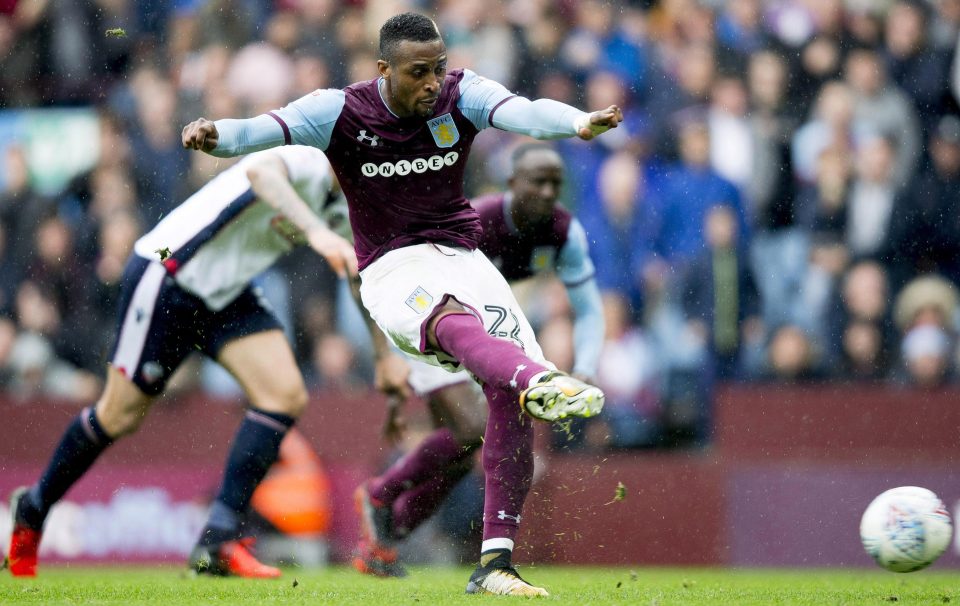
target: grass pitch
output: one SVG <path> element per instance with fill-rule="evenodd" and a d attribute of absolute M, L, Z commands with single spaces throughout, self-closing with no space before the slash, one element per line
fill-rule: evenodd
<path fill-rule="evenodd" d="M 463 595 L 470 569 L 418 568 L 405 580 L 386 580 L 364 577 L 347 568 L 337 567 L 319 571 L 288 569 L 280 581 L 252 581 L 233 579 L 187 578 L 179 568 L 49 567 L 41 568 L 41 576 L 33 580 L 16 579 L 0 572 L 0 604 L 179 605 L 220 604 L 243 605 L 282 604 L 390 606 L 396 604 L 412 606 L 478 604 L 493 600 L 500 603 L 527 599 Z M 931 571 L 902 575 L 876 570 L 748 570 L 698 569 L 523 567 L 521 573 L 530 581 L 548 588 L 552 597 L 540 599 L 535 603 L 608 606 L 615 605 L 668 606 L 673 605 L 869 605 L 960 604 L 960 573 Z"/>

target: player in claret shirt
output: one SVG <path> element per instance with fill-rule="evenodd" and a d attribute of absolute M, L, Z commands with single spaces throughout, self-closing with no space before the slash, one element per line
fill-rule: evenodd
<path fill-rule="evenodd" d="M 473 200 L 484 228 L 479 247 L 511 283 L 545 272 L 553 272 L 565 285 L 574 313 L 574 375 L 586 380 L 595 376 L 604 334 L 602 303 L 583 227 L 567 210 L 557 204 L 565 176 L 561 156 L 543 143 L 522 145 L 513 154 L 509 191 Z M 454 486 L 473 467 L 473 452 L 481 446 L 487 416 L 484 399 L 478 396 L 468 372 L 448 373 L 437 367 L 416 361 L 409 363 L 408 386 L 426 401 L 437 429 L 383 473 L 363 483 L 357 490 L 357 501 L 367 510 L 361 539 L 353 565 L 362 572 L 378 576 L 402 576 L 406 573 L 396 559 L 396 543 L 429 518 Z M 402 397 L 391 400 L 386 431 L 388 438 L 396 439 L 402 430 L 401 411 Z M 500 327 L 507 323 L 506 313 L 495 310 L 503 318 L 490 329 L 501 336 L 508 336 Z"/>
<path fill-rule="evenodd" d="M 619 124 L 623 115 L 615 105 L 589 114 L 550 99 L 530 101 L 468 70 L 447 71 L 447 51 L 435 23 L 422 15 L 406 13 L 388 19 L 380 30 L 379 78 L 337 90 L 319 90 L 273 112 L 245 120 L 195 120 L 183 129 L 183 145 L 219 156 L 231 156 L 291 143 L 311 145 L 325 151 L 347 198 L 361 275 L 361 299 L 371 316 L 403 353 L 453 371 L 466 368 L 482 385 L 489 404 L 489 422 L 484 436 L 483 461 L 486 478 L 484 539 L 480 561 L 467 586 L 467 592 L 543 596 L 547 591 L 524 582 L 512 567 L 511 556 L 522 507 L 533 476 L 531 417 L 551 421 L 567 416 L 593 416 L 602 409 L 603 393 L 597 388 L 559 372 L 544 357 L 505 279 L 477 248 L 482 229 L 478 216 L 463 194 L 464 169 L 473 139 L 483 128 L 494 127 L 543 139 L 579 136 L 587 140 Z M 505 338 L 487 333 L 497 323 Z"/>
<path fill-rule="evenodd" d="M 214 178 L 137 241 L 122 278 L 118 329 L 104 392 L 94 407 L 85 408 L 69 425 L 37 484 L 17 490 L 12 497 L 14 524 L 8 558 L 9 567 L 14 576 L 35 576 L 42 529 L 51 507 L 83 476 L 105 449 L 118 439 L 135 432 L 174 371 L 196 348 L 220 363 L 238 380 L 252 404 L 238 429 L 226 465 L 223 481 L 189 565 L 196 572 L 258 578 L 276 578 L 281 572 L 256 560 L 241 537 L 241 524 L 254 490 L 278 455 L 279 444 L 307 404 L 307 393 L 291 348 L 267 302 L 249 282 L 299 242 L 306 242 L 341 274 L 356 273 L 356 260 L 352 246 L 329 228 L 319 215 L 335 205 L 336 180 L 323 154 L 314 148 L 296 146 L 252 155 Z"/>

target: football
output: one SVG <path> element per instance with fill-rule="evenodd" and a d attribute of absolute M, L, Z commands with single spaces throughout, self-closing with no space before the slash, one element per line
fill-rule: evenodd
<path fill-rule="evenodd" d="M 862 517 L 860 527 L 861 541 L 866 551 L 881 567 L 894 572 L 913 572 L 929 566 L 947 549 L 952 536 L 952 524 L 950 516 L 942 501 L 932 491 L 920 487 L 907 486 L 890 489 L 877 496 L 866 509 Z"/>

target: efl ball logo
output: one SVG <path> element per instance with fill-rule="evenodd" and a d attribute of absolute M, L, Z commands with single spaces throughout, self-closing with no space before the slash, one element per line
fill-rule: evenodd
<path fill-rule="evenodd" d="M 931 491 L 918 487 L 900 487 L 886 491 L 873 500 L 864 513 L 860 525 L 861 540 L 866 551 L 880 566 L 895 572 L 912 572 L 926 567 L 935 561 L 947 548 L 952 536 L 952 524 L 949 514 L 940 499 Z"/>

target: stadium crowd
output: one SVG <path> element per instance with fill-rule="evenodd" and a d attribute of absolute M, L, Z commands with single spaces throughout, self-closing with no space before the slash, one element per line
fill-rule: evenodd
<path fill-rule="evenodd" d="M 709 396 L 716 381 L 885 381 L 934 389 L 958 378 L 960 247 L 960 123 L 955 56 L 960 25 L 960 0 L 581 0 L 377 0 L 342 2 L 331 0 L 0 0 L 0 110 L 94 106 L 100 121 L 97 162 L 54 196 L 33 189 L 24 143 L 4 146 L 0 175 L 0 387 L 22 398 L 43 394 L 90 402 L 98 392 L 114 320 L 119 277 L 136 237 L 227 165 L 225 161 L 181 149 L 179 133 L 188 118 L 256 115 L 316 90 L 376 77 L 376 29 L 389 14 L 415 9 L 435 16 L 446 39 L 451 67 L 468 67 L 530 98 L 548 97 L 591 109 L 617 103 L 625 110 L 625 126 L 588 145 L 573 139 L 557 143 L 568 169 L 564 200 L 586 227 L 604 298 L 607 335 L 597 380 L 607 394 L 606 427 L 612 447 L 633 447 L 709 439 Z M 316 388 L 366 388 L 370 378 L 369 345 L 347 292 L 309 251 L 300 251 L 260 281 L 287 324 L 308 378 Z M 561 284 L 542 280 L 520 289 L 547 356 L 562 366 L 572 363 L 570 313 Z M 515 136 L 491 129 L 474 144 L 467 191 L 476 195 L 505 188 Z M 183 384 L 228 391 L 215 369 L 181 374 Z"/>

